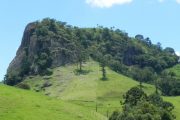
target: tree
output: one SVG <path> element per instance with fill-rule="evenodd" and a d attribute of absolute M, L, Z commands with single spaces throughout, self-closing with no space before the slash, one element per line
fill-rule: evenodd
<path fill-rule="evenodd" d="M 22 77 L 20 77 L 19 73 L 15 72 L 11 72 L 11 73 L 6 74 L 4 78 L 4 84 L 11 85 L 12 86 L 17 84 L 22 81 Z"/>
<path fill-rule="evenodd" d="M 160 42 L 158 42 L 156 46 L 158 49 L 159 50 L 161 51 L 162 50 L 162 46 Z"/>
<path fill-rule="evenodd" d="M 23 58 L 21 68 L 20 74 L 23 78 L 24 75 L 28 75 L 30 71 L 30 68 L 31 64 L 27 56 Z"/>
<path fill-rule="evenodd" d="M 167 47 L 163 50 L 166 52 L 171 54 L 175 54 L 175 50 L 173 48 Z"/>
<path fill-rule="evenodd" d="M 134 87 L 129 90 L 127 92 L 123 97 L 125 99 L 124 104 L 130 104 L 128 105 L 133 106 L 137 105 L 138 101 L 140 101 L 146 99 L 147 95 L 145 94 L 143 90 L 137 87 Z"/>
<path fill-rule="evenodd" d="M 40 54 L 37 58 L 36 61 L 36 63 L 38 67 L 38 73 L 41 74 L 45 74 L 46 73 L 48 68 L 50 68 L 50 67 L 52 63 L 52 58 L 47 54 L 49 53 L 43 52 L 41 53 Z"/>
<path fill-rule="evenodd" d="M 136 87 L 133 87 L 126 93 L 124 98 L 125 100 L 122 109 L 123 107 L 122 112 L 116 111 L 115 110 L 109 119 L 110 120 L 174 120 L 175 118 L 173 114 L 172 115 L 172 111 L 174 108 L 172 104 L 168 102 L 163 101 L 159 94 L 153 94 L 149 96 L 142 91 L 142 90 Z"/>
<path fill-rule="evenodd" d="M 144 36 L 139 34 L 134 37 L 139 40 L 144 40 Z"/>
<path fill-rule="evenodd" d="M 152 44 L 152 43 L 149 37 L 148 36 L 145 40 L 147 45 L 150 47 Z"/>
<path fill-rule="evenodd" d="M 85 62 L 88 58 L 89 57 L 88 50 L 83 47 L 80 43 L 77 43 L 76 52 L 76 61 L 78 64 L 79 68 L 79 72 L 80 72 L 84 71 L 82 70 L 82 66 L 83 62 Z"/>
<path fill-rule="evenodd" d="M 158 94 L 158 78 L 157 73 L 154 73 L 154 81 L 155 89 L 155 93 Z"/>
<path fill-rule="evenodd" d="M 106 69 L 105 68 L 107 64 L 105 63 L 107 62 L 102 53 L 98 52 L 97 54 L 98 60 L 99 63 L 101 68 L 102 74 L 102 80 L 106 80 L 107 79 L 106 74 Z"/>
<path fill-rule="evenodd" d="M 134 79 L 138 81 L 139 81 L 140 87 L 141 89 L 142 87 L 143 82 L 150 82 L 154 80 L 154 76 L 153 69 L 151 67 L 139 68 L 138 66 L 134 66 L 131 70 L 131 74 Z"/>
<path fill-rule="evenodd" d="M 106 74 L 106 68 L 105 70 L 106 65 L 102 62 L 101 61 L 100 65 L 102 69 L 101 68 L 102 74 L 102 80 L 106 80 L 107 79 Z"/>
<path fill-rule="evenodd" d="M 111 55 L 107 54 L 108 55 L 104 55 L 100 52 L 97 52 L 96 56 L 101 68 L 102 74 L 102 80 L 107 80 L 106 71 L 106 66 L 108 65 L 108 61 L 110 61 L 111 57 Z"/>
<path fill-rule="evenodd" d="M 164 74 L 163 73 L 164 76 L 159 79 L 158 84 L 159 87 L 162 92 L 163 95 L 171 96 L 176 95 L 180 95 L 180 81 L 177 79 L 173 77 L 167 73 L 163 72 Z"/>

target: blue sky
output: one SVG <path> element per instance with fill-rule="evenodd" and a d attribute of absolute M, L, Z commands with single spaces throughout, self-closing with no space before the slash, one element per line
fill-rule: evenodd
<path fill-rule="evenodd" d="M 98 24 L 108 27 L 114 26 L 129 33 L 129 36 L 134 36 L 137 34 L 142 34 L 146 37 L 150 37 L 153 43 L 161 42 L 164 47 L 173 47 L 176 51 L 180 51 L 180 12 L 180 0 L 1 0 L 0 3 L 0 41 L 0 80 L 2 80 L 8 66 L 12 59 L 15 57 L 16 51 L 20 44 L 25 26 L 30 22 L 43 19 L 47 17 L 54 18 L 58 20 L 67 22 L 72 25 L 83 27 L 94 27 Z"/>

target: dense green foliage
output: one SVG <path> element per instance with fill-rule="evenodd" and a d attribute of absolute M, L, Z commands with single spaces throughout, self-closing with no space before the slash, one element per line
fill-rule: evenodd
<path fill-rule="evenodd" d="M 17 85 L 16 86 L 22 89 L 30 90 L 30 85 L 29 85 L 25 83 L 20 83 Z"/>
<path fill-rule="evenodd" d="M 175 118 L 176 117 L 172 114 L 172 110 L 174 109 L 174 107 L 170 102 L 166 102 L 161 98 L 159 94 L 154 94 L 147 96 L 140 88 L 136 87 L 132 88 L 126 93 L 124 97 L 123 110 L 122 112 L 115 111 L 112 115 L 109 120 L 174 120 Z"/>
<path fill-rule="evenodd" d="M 35 22 L 35 27 L 31 34 L 31 39 L 37 41 L 37 49 L 33 56 L 30 56 L 29 46 L 28 45 L 24 47 L 24 61 L 19 71 L 16 71 L 16 74 L 9 72 L 5 78 L 5 83 L 9 85 L 14 85 L 22 81 L 26 75 L 41 74 L 41 75 L 52 74 L 49 68 L 55 67 L 69 63 L 78 63 L 80 71 L 82 70 L 82 63 L 86 61 L 90 57 L 99 62 L 102 69 L 102 79 L 107 79 L 105 66 L 108 66 L 112 69 L 117 72 L 133 78 L 137 80 L 142 84 L 142 82 L 154 83 L 155 79 L 157 77 L 155 73 L 161 78 L 161 72 L 167 68 L 169 68 L 177 64 L 179 59 L 172 48 L 167 48 L 163 49 L 160 43 L 153 44 L 149 38 L 145 38 L 141 35 L 138 35 L 134 38 L 128 36 L 128 34 L 118 29 L 102 27 L 103 26 L 98 26 L 95 28 L 80 28 L 68 25 L 66 23 L 47 18 L 39 22 Z M 55 64 L 55 61 L 61 61 L 61 64 Z M 172 95 L 177 95 L 176 92 L 172 92 L 171 91 Z M 161 89 L 161 82 L 159 86 Z M 56 57 L 59 55 L 60 57 Z"/>
<path fill-rule="evenodd" d="M 169 72 L 165 70 L 165 72 L 164 70 L 161 74 L 161 76 L 158 80 L 158 83 L 159 87 L 161 90 L 163 94 L 163 95 L 167 95 L 172 96 L 180 95 L 180 79 L 175 76 L 177 75 L 173 72 Z"/>

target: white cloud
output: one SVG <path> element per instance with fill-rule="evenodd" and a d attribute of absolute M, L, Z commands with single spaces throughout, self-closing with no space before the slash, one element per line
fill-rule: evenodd
<path fill-rule="evenodd" d="M 176 0 L 177 3 L 180 4 L 180 0 Z"/>
<path fill-rule="evenodd" d="M 180 56 L 180 52 L 176 52 L 178 51 L 174 52 L 176 53 L 176 55 Z"/>
<path fill-rule="evenodd" d="M 89 4 L 94 7 L 107 8 L 109 8 L 113 6 L 114 5 L 119 5 L 131 3 L 133 0 L 86 0 L 86 3 Z"/>

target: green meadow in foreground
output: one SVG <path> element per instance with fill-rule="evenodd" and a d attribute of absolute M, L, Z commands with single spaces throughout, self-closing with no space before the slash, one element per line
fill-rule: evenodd
<path fill-rule="evenodd" d="M 99 114 L 94 111 L 91 111 L 83 107 L 68 103 L 61 100 L 59 100 L 52 98 L 30 91 L 23 90 L 3 85 L 0 85 L 0 120 L 106 120 L 106 118 Z"/>

